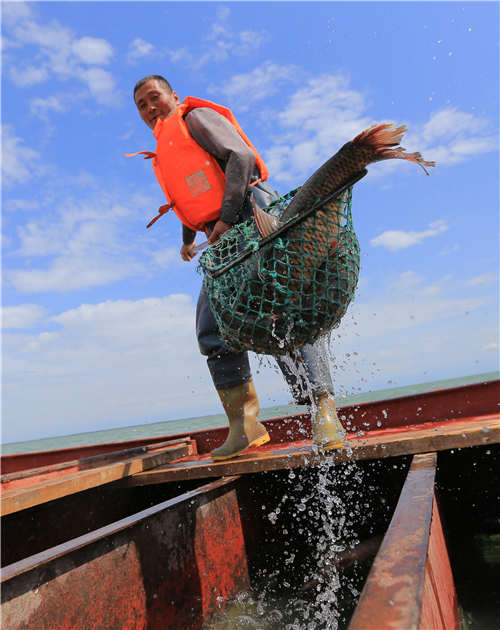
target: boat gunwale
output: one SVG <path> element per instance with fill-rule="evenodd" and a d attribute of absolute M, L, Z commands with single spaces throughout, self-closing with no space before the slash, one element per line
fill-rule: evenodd
<path fill-rule="evenodd" d="M 49 463 L 57 463 L 67 461 L 66 456 L 70 459 L 75 459 L 74 454 L 80 453 L 83 458 L 102 453 L 111 452 L 119 448 L 130 448 L 153 444 L 169 439 L 177 439 L 189 437 L 196 441 L 199 454 L 206 453 L 219 443 L 220 439 L 228 430 L 228 426 L 220 426 L 207 429 L 149 437 L 135 438 L 131 440 L 89 444 L 42 451 L 33 451 L 1 455 L 0 460 L 1 469 L 9 473 L 45 465 L 22 466 L 23 460 L 42 458 L 50 460 Z M 370 409 L 376 412 L 377 408 L 390 406 L 394 407 L 405 403 L 409 405 L 416 404 L 420 401 L 431 401 L 444 395 L 449 396 L 467 392 L 475 392 L 482 389 L 494 390 L 500 387 L 500 378 L 492 380 L 449 388 L 439 388 L 424 392 L 386 399 L 356 403 L 337 407 L 339 415 L 349 419 L 349 415 L 359 414 L 361 419 Z M 280 416 L 262 421 L 270 433 L 272 442 L 274 433 L 276 439 L 282 435 L 282 429 L 291 423 L 310 422 L 310 413 L 299 413 L 297 414 Z M 395 425 L 393 419 L 388 426 L 405 426 L 427 422 L 438 422 L 444 419 L 440 416 L 428 420 L 423 413 L 418 422 Z M 280 442 L 286 441 L 279 438 Z"/>
<path fill-rule="evenodd" d="M 0 568 L 0 583 L 4 583 L 13 578 L 59 558 L 133 526 L 163 511 L 191 500 L 199 496 L 228 485 L 236 483 L 240 477 L 235 475 L 223 477 L 164 501 L 126 517 L 60 544 L 6 566 Z"/>

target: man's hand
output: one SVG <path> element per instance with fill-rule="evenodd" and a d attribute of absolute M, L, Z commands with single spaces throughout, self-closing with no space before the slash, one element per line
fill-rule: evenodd
<path fill-rule="evenodd" d="M 218 220 L 215 225 L 213 230 L 210 235 L 208 239 L 209 244 L 213 244 L 217 242 L 222 234 L 223 234 L 234 226 L 221 220 Z"/>
<path fill-rule="evenodd" d="M 196 256 L 196 252 L 194 253 L 190 253 L 190 249 L 191 250 L 195 247 L 195 243 L 194 241 L 190 244 L 183 244 L 180 251 L 181 258 L 185 261 L 189 262 L 190 261 Z"/>

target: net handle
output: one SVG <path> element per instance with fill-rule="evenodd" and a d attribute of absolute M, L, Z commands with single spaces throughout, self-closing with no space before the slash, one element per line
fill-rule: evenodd
<path fill-rule="evenodd" d="M 286 223 L 281 227 L 268 236 L 259 241 L 257 249 L 261 249 L 265 245 L 279 236 L 280 236 L 290 228 L 301 222 L 311 214 L 340 195 L 346 190 L 350 188 L 367 174 L 367 169 L 363 169 L 355 174 L 350 181 L 324 199 L 316 201 L 309 210 L 302 214 L 295 217 Z M 241 262 L 255 252 L 255 247 L 247 249 L 236 258 L 220 269 L 214 272 L 206 271 L 211 277 L 215 279 Z"/>

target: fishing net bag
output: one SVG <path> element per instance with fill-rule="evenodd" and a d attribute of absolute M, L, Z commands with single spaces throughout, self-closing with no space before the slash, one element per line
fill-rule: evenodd
<path fill-rule="evenodd" d="M 202 255 L 199 265 L 205 276 L 204 281 L 211 307 L 222 335 L 229 348 L 235 351 L 248 350 L 263 354 L 282 355 L 315 340 L 339 324 L 354 294 L 358 279 L 360 260 L 359 244 L 353 226 L 351 211 L 352 187 L 346 186 L 326 201 L 318 201 L 305 213 L 290 220 L 269 236 L 261 238 L 253 218 L 235 226 L 223 235 L 219 242 Z M 279 218 L 297 191 L 297 188 L 268 206 L 263 210 Z"/>

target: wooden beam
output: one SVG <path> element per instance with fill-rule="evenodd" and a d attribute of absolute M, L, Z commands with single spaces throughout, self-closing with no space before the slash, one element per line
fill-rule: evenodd
<path fill-rule="evenodd" d="M 1 503 L 1 512 L 2 516 L 56 499 L 71 494 L 116 481 L 139 472 L 158 466 L 163 465 L 173 460 L 192 454 L 195 450 L 191 440 L 186 440 L 181 443 L 165 447 L 155 452 L 125 459 L 102 466 L 64 475 L 48 480 L 40 481 L 36 476 L 28 487 L 16 488 L 2 492 Z"/>
<path fill-rule="evenodd" d="M 186 443 L 186 438 L 180 438 L 132 448 L 117 450 L 96 455 L 28 469 L 1 475 L 0 482 L 2 485 L 2 490 L 9 490 L 15 487 L 20 487 L 33 483 L 33 478 L 37 477 L 39 480 L 73 472 L 77 472 L 106 465 L 118 461 L 159 450 L 168 446 L 173 446 Z"/>
<path fill-rule="evenodd" d="M 375 459 L 490 444 L 500 443 L 500 414 L 491 415 L 412 426 L 405 429 L 390 429 L 370 432 L 366 437 L 349 436 L 348 448 L 335 449 L 319 455 L 311 445 L 310 440 L 300 442 L 268 445 L 250 451 L 234 459 L 217 462 L 212 461 L 209 455 L 189 456 L 156 469 L 135 474 L 122 482 L 126 486 L 136 486 L 199 478 L 206 478 L 316 465 L 320 464 L 326 457 L 333 462 L 340 462 L 367 459 Z"/>

